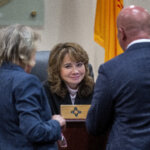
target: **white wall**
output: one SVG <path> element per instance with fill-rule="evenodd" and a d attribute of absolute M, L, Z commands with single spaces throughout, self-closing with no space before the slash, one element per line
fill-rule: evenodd
<path fill-rule="evenodd" d="M 94 70 L 95 78 L 96 80 L 97 75 L 97 71 L 100 64 L 104 63 L 104 49 L 100 46 L 93 40 L 94 26 L 95 14 L 96 4 L 96 0 L 44 0 L 45 4 L 45 22 L 43 27 L 39 28 L 37 28 L 37 30 L 41 35 L 41 43 L 38 44 L 38 50 L 51 50 L 52 47 L 56 44 L 60 42 L 76 42 L 80 44 L 87 52 L 89 54 L 90 62 L 92 65 Z M 149 4 L 148 0 L 124 0 L 125 7 L 126 6 L 133 4 L 144 6 L 145 8 L 150 7 Z"/>

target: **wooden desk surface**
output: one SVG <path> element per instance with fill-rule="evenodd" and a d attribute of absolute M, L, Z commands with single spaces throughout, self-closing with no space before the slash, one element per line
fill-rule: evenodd
<path fill-rule="evenodd" d="M 64 149 L 59 147 L 59 150 L 105 150 L 106 145 L 107 137 L 106 135 L 102 135 L 97 137 L 91 135 L 90 136 L 86 130 L 85 124 L 85 120 L 67 120 L 67 127 L 66 129 L 63 133 L 67 141 L 68 147 Z"/>

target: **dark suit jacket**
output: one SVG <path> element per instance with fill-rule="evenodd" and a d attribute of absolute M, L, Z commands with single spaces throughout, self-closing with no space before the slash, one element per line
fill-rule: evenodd
<path fill-rule="evenodd" d="M 99 74 L 96 83 L 91 107 L 88 113 L 86 123 L 87 129 L 90 133 L 95 135 L 99 135 L 107 131 L 110 127 L 110 133 L 107 146 L 107 150 L 150 150 L 150 43 L 139 43 L 132 45 L 122 54 L 100 66 L 99 70 Z"/>
<path fill-rule="evenodd" d="M 3 64 L 0 68 L 0 150 L 56 150 L 57 146 L 55 142 L 56 140 L 60 139 L 61 135 L 61 131 L 59 123 L 55 120 L 51 120 L 51 112 L 49 107 L 47 98 L 40 82 L 35 76 L 25 73 L 23 69 L 16 65 L 10 63 L 8 64 Z"/>
<path fill-rule="evenodd" d="M 49 88 L 49 86 L 50 86 L 48 81 L 44 81 L 46 82 L 43 82 L 43 86 L 44 86 L 46 93 L 48 97 L 50 106 L 51 106 L 52 114 L 60 114 L 60 105 L 64 104 L 65 105 L 72 105 L 71 100 L 69 93 L 68 93 L 64 99 L 59 96 L 55 94 L 52 94 Z M 77 93 L 77 95 L 75 99 L 75 104 L 91 104 L 92 96 L 92 94 L 87 97 L 83 98 L 79 97 Z"/>

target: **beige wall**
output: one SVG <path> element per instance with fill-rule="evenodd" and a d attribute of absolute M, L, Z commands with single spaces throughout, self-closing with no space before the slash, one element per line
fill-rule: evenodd
<path fill-rule="evenodd" d="M 82 45 L 84 49 L 88 52 L 90 60 L 90 62 L 92 65 L 94 70 L 95 78 L 96 80 L 99 65 L 103 63 L 104 61 L 104 49 L 96 43 L 94 42 L 93 37 L 94 24 L 95 14 L 96 4 L 96 0 L 44 0 L 45 4 L 45 22 L 43 27 L 39 28 L 37 28 L 37 30 L 41 35 L 41 41 L 38 45 L 38 50 L 51 50 L 51 49 L 56 43 L 63 42 L 76 42 Z M 125 7 L 126 6 L 133 4 L 144 6 L 145 8 L 149 6 L 149 0 L 124 0 Z"/>
<path fill-rule="evenodd" d="M 93 38 L 93 34 L 94 24 L 95 14 L 96 0 L 44 0 L 45 2 L 45 22 L 43 27 L 37 29 L 37 30 L 41 35 L 41 41 L 38 45 L 38 50 L 51 50 L 52 47 L 56 44 L 60 42 L 76 42 L 80 44 L 87 52 L 89 54 L 90 62 L 92 64 L 94 71 L 95 77 L 96 79 L 97 73 L 97 69 L 99 65 L 99 64 L 103 63 L 104 59 L 104 52 L 103 48 L 98 45 L 98 44 L 94 42 Z"/>

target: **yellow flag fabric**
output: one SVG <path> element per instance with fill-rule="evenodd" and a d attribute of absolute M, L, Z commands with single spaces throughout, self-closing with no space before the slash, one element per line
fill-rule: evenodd
<path fill-rule="evenodd" d="M 123 51 L 120 46 L 117 37 L 117 27 L 116 20 L 118 15 L 120 11 L 123 7 L 123 0 L 97 0 L 97 4 L 95 20 L 94 35 L 94 40 L 103 47 L 104 47 L 105 51 L 105 61 L 107 61 L 116 56 L 119 54 L 121 54 Z"/>

